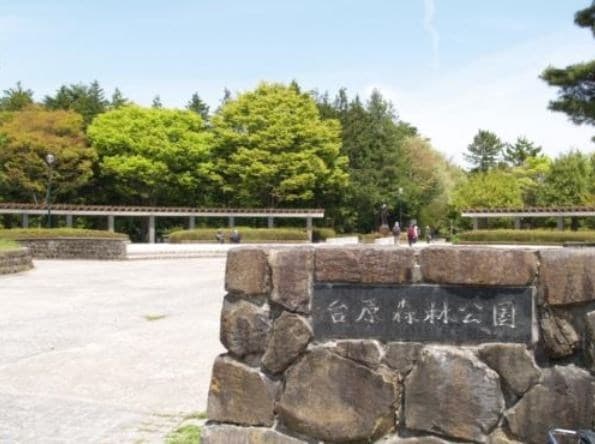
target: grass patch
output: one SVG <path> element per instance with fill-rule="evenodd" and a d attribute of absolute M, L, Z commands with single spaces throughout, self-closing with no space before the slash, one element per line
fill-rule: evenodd
<path fill-rule="evenodd" d="M 19 249 L 20 247 L 17 243 L 11 240 L 1 239 L 0 240 L 0 251 L 7 251 Z"/>
<path fill-rule="evenodd" d="M 240 233 L 242 243 L 247 242 L 305 242 L 309 240 L 306 229 L 292 228 L 260 228 L 236 227 Z M 200 228 L 198 229 L 177 231 L 173 232 L 169 235 L 169 242 L 173 243 L 194 242 L 216 242 L 216 234 L 219 229 L 224 234 L 226 243 L 229 243 L 231 232 L 230 228 Z"/>
<path fill-rule="evenodd" d="M 201 427 L 196 425 L 186 425 L 180 427 L 174 431 L 169 434 L 166 438 L 166 444 L 200 444 L 201 440 Z"/>
<path fill-rule="evenodd" d="M 194 419 L 201 420 L 205 420 L 208 418 L 206 412 L 194 412 L 184 417 L 184 420 L 189 420 Z"/>
<path fill-rule="evenodd" d="M 464 232 L 459 234 L 453 239 L 453 243 L 478 243 L 501 244 L 526 244 L 530 245 L 534 244 L 543 245 L 561 245 L 567 242 L 595 242 L 595 230 L 583 231 L 539 230 L 509 230 L 501 229 L 499 230 L 477 230 Z"/>
<path fill-rule="evenodd" d="M 128 239 L 127 235 L 120 233 L 116 233 L 105 230 L 96 230 L 69 228 L 14 228 L 12 229 L 0 229 L 0 239 L 19 240 L 50 238 L 69 238 L 73 237 L 84 238 L 95 238 L 118 239 Z"/>
<path fill-rule="evenodd" d="M 150 315 L 145 315 L 144 318 L 148 321 L 155 321 L 163 319 L 164 318 L 168 316 L 165 314 L 148 314 Z"/>

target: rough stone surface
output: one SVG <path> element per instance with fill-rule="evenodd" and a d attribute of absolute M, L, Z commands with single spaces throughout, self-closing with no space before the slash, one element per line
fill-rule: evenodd
<path fill-rule="evenodd" d="M 591 372 L 595 373 L 595 311 L 590 311 L 586 316 L 585 322 L 586 330 L 586 343 L 585 347 L 586 361 L 589 363 Z"/>
<path fill-rule="evenodd" d="M 283 312 L 274 322 L 272 331 L 266 351 L 262 359 L 263 366 L 273 373 L 277 373 L 286 369 L 304 350 L 312 337 L 312 329 L 306 320 L 299 315 Z"/>
<path fill-rule="evenodd" d="M 377 368 L 380 364 L 382 355 L 382 351 L 378 342 L 367 340 L 342 340 L 337 342 L 335 349 L 337 353 L 344 357 L 361 363 L 372 368 Z"/>
<path fill-rule="evenodd" d="M 590 248 L 578 249 L 565 248 L 561 249 L 544 250 L 540 252 L 541 263 L 540 268 L 539 291 L 540 299 L 551 306 L 577 303 L 595 300 L 595 249 Z"/>
<path fill-rule="evenodd" d="M 571 365 L 562 367 L 558 366 L 544 370 L 544 377 L 542 383 L 536 385 L 527 392 L 516 405 L 504 414 L 511 432 L 523 442 L 534 444 L 541 444 L 545 442 L 547 431 L 553 426 L 572 429 L 585 428 L 592 428 L 595 388 L 588 372 Z"/>
<path fill-rule="evenodd" d="M 498 374 L 476 358 L 471 352 L 444 347 L 426 347 L 421 354 L 421 359 L 405 380 L 405 423 L 407 428 L 440 434 L 448 437 L 479 442 L 486 442 L 486 435 L 494 428 L 504 407 L 504 401 L 500 386 Z"/>
<path fill-rule="evenodd" d="M 522 443 L 511 438 L 500 428 L 499 428 L 490 434 L 488 441 L 489 444 L 522 444 Z"/>
<path fill-rule="evenodd" d="M 281 250 L 274 250 L 270 252 L 269 259 L 272 276 L 272 283 L 271 300 L 281 305 L 291 311 L 295 311 L 303 313 L 309 313 L 310 309 L 311 293 L 313 274 L 314 254 L 312 249 L 300 248 L 301 249 Z"/>
<path fill-rule="evenodd" d="M 270 324 L 269 315 L 268 311 L 266 307 L 259 307 L 243 300 L 232 302 L 227 297 L 224 301 L 221 314 L 220 337 L 221 343 L 233 354 L 239 357 L 251 354 L 264 352 L 268 341 Z"/>
<path fill-rule="evenodd" d="M 515 249 L 510 250 L 476 247 L 431 247 L 421 250 L 419 258 L 422 276 L 425 281 L 444 284 L 479 285 L 497 285 L 523 286 L 532 283 L 537 272 L 537 259 L 535 254 L 529 251 Z"/>
<path fill-rule="evenodd" d="M 412 283 L 412 273 L 415 263 L 414 251 L 410 249 L 380 248 L 368 248 L 318 248 L 315 255 L 315 272 L 316 280 L 320 282 L 350 282 L 373 283 Z"/>
<path fill-rule="evenodd" d="M 390 436 L 377 441 L 376 444 L 450 444 L 454 442 L 449 441 L 433 436 L 424 436 L 408 437 Z"/>
<path fill-rule="evenodd" d="M 530 387 L 539 381 L 541 374 L 532 356 L 524 345 L 516 344 L 490 344 L 480 347 L 478 353 L 480 358 L 485 362 L 500 375 L 507 386 L 517 395 L 521 395 L 527 391 Z"/>
<path fill-rule="evenodd" d="M 270 287 L 270 275 L 266 251 L 262 249 L 252 248 L 239 248 L 228 251 L 225 275 L 225 289 L 229 292 L 247 295 L 259 295 L 268 294 Z"/>
<path fill-rule="evenodd" d="M 288 436 L 271 429 L 258 427 L 245 427 L 223 424 L 214 424 L 205 426 L 202 430 L 201 441 L 202 444 L 305 444 L 308 442 L 292 437 Z"/>
<path fill-rule="evenodd" d="M 127 258 L 126 247 L 128 240 L 127 238 L 55 238 L 53 239 L 31 239 L 18 241 L 23 245 L 28 247 L 31 251 L 33 258 L 40 259 L 80 259 L 103 260 L 123 260 Z"/>
<path fill-rule="evenodd" d="M 553 358 L 559 358 L 572 355 L 576 350 L 579 345 L 580 338 L 571 324 L 567 320 L 548 311 L 543 311 L 540 321 L 542 335 L 545 348 L 549 356 Z"/>
<path fill-rule="evenodd" d="M 328 349 L 318 348 L 307 354 L 286 372 L 285 388 L 277 405 L 280 420 L 291 429 L 317 439 L 332 441 L 363 440 L 381 436 L 389 432 L 394 428 L 395 418 L 395 405 L 398 398 L 398 387 L 396 381 L 386 373 L 382 374 L 332 353 Z"/>
<path fill-rule="evenodd" d="M 19 249 L 4 251 L 0 252 L 0 275 L 5 274 L 22 272 L 33 268 L 32 257 L 31 252 L 29 248 L 17 248 Z"/>
<path fill-rule="evenodd" d="M 419 358 L 421 351 L 423 348 L 423 344 L 412 342 L 392 342 L 385 345 L 385 352 L 384 361 L 388 366 L 405 375 L 409 373 Z"/>
<path fill-rule="evenodd" d="M 224 356 L 220 356 L 215 361 L 209 390 L 208 399 L 207 415 L 210 420 L 240 424 L 272 426 L 274 419 L 273 409 L 277 386 L 257 370 Z"/>

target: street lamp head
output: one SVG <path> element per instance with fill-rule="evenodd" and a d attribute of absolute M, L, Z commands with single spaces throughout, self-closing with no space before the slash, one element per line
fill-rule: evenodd
<path fill-rule="evenodd" d="M 52 153 L 48 153 L 45 158 L 46 161 L 48 165 L 52 165 L 55 161 L 55 157 Z"/>
<path fill-rule="evenodd" d="M 401 187 L 399 187 L 398 190 L 399 195 L 401 195 L 403 192 L 403 188 Z"/>

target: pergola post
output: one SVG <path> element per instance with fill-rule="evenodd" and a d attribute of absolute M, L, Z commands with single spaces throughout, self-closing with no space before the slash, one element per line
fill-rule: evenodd
<path fill-rule="evenodd" d="M 514 220 L 514 227 L 517 231 L 518 230 L 521 228 L 521 221 L 519 217 L 515 217 Z"/>
<path fill-rule="evenodd" d="M 24 213 L 22 215 L 22 227 L 24 228 L 28 228 L 29 226 L 29 219 L 28 214 Z"/>
<path fill-rule="evenodd" d="M 563 230 L 564 228 L 564 218 L 562 217 L 558 217 L 557 220 L 557 229 L 559 230 Z"/>
<path fill-rule="evenodd" d="M 149 218 L 149 243 L 155 243 L 155 217 L 154 215 L 150 215 Z"/>
<path fill-rule="evenodd" d="M 313 236 L 312 219 L 313 218 L 309 217 L 307 219 L 307 224 L 306 224 L 308 240 L 311 242 L 312 242 Z"/>
<path fill-rule="evenodd" d="M 196 229 L 195 228 L 195 216 L 190 216 L 189 219 L 189 225 L 188 225 L 190 230 Z"/>
<path fill-rule="evenodd" d="M 67 214 L 66 217 L 66 224 L 68 228 L 72 228 L 73 224 L 73 215 L 71 214 Z"/>
<path fill-rule="evenodd" d="M 268 228 L 274 228 L 274 218 L 270 216 L 268 218 Z"/>
<path fill-rule="evenodd" d="M 229 216 L 228 221 L 229 228 L 234 228 L 235 226 L 235 220 L 234 216 Z"/>
<path fill-rule="evenodd" d="M 108 215 L 108 229 L 110 232 L 114 232 L 115 230 L 115 224 L 114 215 Z"/>

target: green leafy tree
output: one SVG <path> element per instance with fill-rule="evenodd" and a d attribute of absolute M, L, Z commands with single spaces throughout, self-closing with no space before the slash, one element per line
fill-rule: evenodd
<path fill-rule="evenodd" d="M 222 192 L 222 199 L 227 205 L 248 206 L 323 206 L 328 199 L 334 199 L 346 186 L 348 178 L 345 170 L 347 159 L 340 155 L 340 126 L 336 120 L 321 120 L 317 107 L 309 95 L 299 93 L 293 88 L 278 84 L 261 83 L 254 91 L 244 93 L 224 103 L 212 118 L 212 126 L 216 143 L 214 154 L 218 176 L 218 186 Z"/>
<path fill-rule="evenodd" d="M 549 173 L 552 162 L 550 158 L 544 155 L 536 155 L 538 156 L 527 157 L 522 164 L 512 169 L 512 173 L 520 185 L 522 192 L 522 197 L 524 206 L 535 206 L 539 205 L 539 194 L 544 184 L 545 178 Z"/>
<path fill-rule="evenodd" d="M 197 93 L 194 93 L 191 98 L 187 104 L 185 108 L 196 113 L 201 116 L 201 117 L 206 123 L 209 119 L 209 107 L 200 97 Z"/>
<path fill-rule="evenodd" d="M 541 74 L 541 78 L 551 86 L 559 87 L 558 98 L 549 102 L 549 110 L 566 113 L 574 124 L 582 124 L 595 125 L 595 59 L 582 63 L 578 63 L 562 68 L 549 67 Z M 578 26 L 590 28 L 595 38 L 595 1 L 588 8 L 578 11 L 575 15 L 575 22 Z"/>
<path fill-rule="evenodd" d="M 521 186 L 512 173 L 503 170 L 495 169 L 485 172 L 479 172 L 468 176 L 467 180 L 462 181 L 454 188 L 452 199 L 452 203 L 457 210 L 469 208 L 500 208 L 504 207 L 521 208 L 523 203 Z"/>
<path fill-rule="evenodd" d="M 109 104 L 109 100 L 106 100 L 104 92 L 97 81 L 93 81 L 89 86 L 82 84 L 72 84 L 68 86 L 64 85 L 59 88 L 54 96 L 46 96 L 44 99 L 44 104 L 48 110 L 72 110 L 82 115 L 85 126 L 88 126 L 97 115 L 105 112 Z"/>
<path fill-rule="evenodd" d="M 479 130 L 475 136 L 471 144 L 467 147 L 468 153 L 464 153 L 465 159 L 473 166 L 472 171 L 476 171 L 485 172 L 497 166 L 503 148 L 503 144 L 496 134 L 486 130 Z"/>
<path fill-rule="evenodd" d="M 119 89 L 120 88 L 115 88 L 111 98 L 110 106 L 113 110 L 114 109 L 130 104 L 130 102 L 123 94 Z"/>
<path fill-rule="evenodd" d="M 16 86 L 3 91 L 3 94 L 0 98 L 0 111 L 16 111 L 21 110 L 33 104 L 33 91 L 29 89 L 24 89 L 21 82 L 17 82 Z"/>
<path fill-rule="evenodd" d="M 506 144 L 504 147 L 504 160 L 514 167 L 521 166 L 529 157 L 536 157 L 540 155 L 542 150 L 541 146 L 538 146 L 524 137 L 519 137 L 514 144 Z"/>
<path fill-rule="evenodd" d="M 43 201 L 48 181 L 48 167 L 45 162 L 46 155 L 50 153 L 54 155 L 56 160 L 53 166 L 52 183 L 52 193 L 55 201 L 70 202 L 79 200 L 78 191 L 92 178 L 93 172 L 92 167 L 96 157 L 95 151 L 87 145 L 83 129 L 83 121 L 80 115 L 72 111 L 48 111 L 34 106 L 20 112 L 6 113 L 0 117 L 0 196 L 7 200 L 30 202 Z"/>
<path fill-rule="evenodd" d="M 578 151 L 572 151 L 561 155 L 554 160 L 548 173 L 545 177 L 538 198 L 540 204 L 549 206 L 580 205 L 586 205 L 593 202 L 594 198 L 592 192 L 592 161 L 589 156 Z"/>
<path fill-rule="evenodd" d="M 100 180 L 100 188 L 105 198 L 113 202 L 129 204 L 171 205 L 201 205 L 211 203 L 209 187 L 213 166 L 210 160 L 212 144 L 212 135 L 206 131 L 202 118 L 191 111 L 145 108 L 131 105 L 112 110 L 97 117 L 88 129 L 88 135 L 93 146 L 98 152 L 101 175 Z"/>

